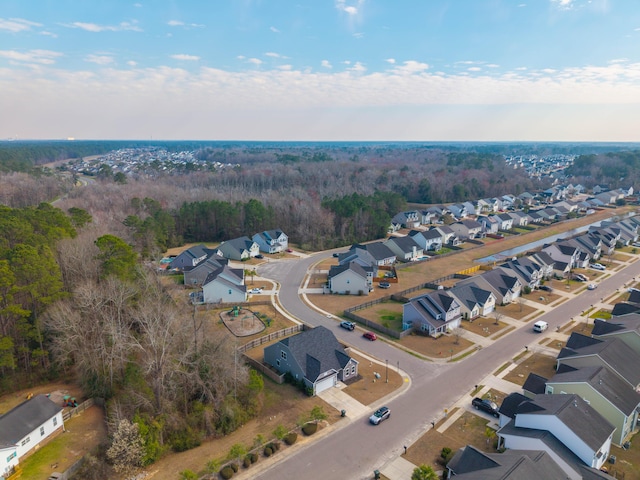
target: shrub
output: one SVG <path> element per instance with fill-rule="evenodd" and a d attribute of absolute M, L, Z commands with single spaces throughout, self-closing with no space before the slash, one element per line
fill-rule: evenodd
<path fill-rule="evenodd" d="M 302 428 L 303 433 L 308 436 L 312 435 L 313 434 L 317 431 L 317 424 L 313 423 L 306 423 Z"/>
<path fill-rule="evenodd" d="M 238 471 L 238 465 L 236 463 L 232 463 L 229 465 L 234 472 L 234 473 Z"/>
<path fill-rule="evenodd" d="M 275 441 L 270 444 L 272 444 L 272 448 L 274 452 L 278 450 L 279 450 L 280 446 L 280 442 L 276 441 Z"/>
<path fill-rule="evenodd" d="M 244 468 L 248 468 L 251 464 L 252 463 L 251 460 L 250 456 L 248 456 L 243 459 L 243 464 Z"/>
<path fill-rule="evenodd" d="M 198 475 L 194 472 L 190 470 L 186 469 L 188 470 L 181 471 L 179 475 L 180 475 L 180 480 L 198 480 Z"/>
<path fill-rule="evenodd" d="M 258 457 L 256 453 L 251 453 L 250 455 L 249 453 L 251 463 L 256 463 L 258 459 Z"/>
<path fill-rule="evenodd" d="M 225 480 L 228 480 L 232 478 L 235 472 L 234 471 L 230 466 L 225 466 L 220 472 L 220 477 Z"/>
<path fill-rule="evenodd" d="M 263 454 L 264 452 L 265 457 L 269 457 L 271 456 L 273 452 L 270 446 L 265 446 Z"/>
<path fill-rule="evenodd" d="M 297 438 L 297 434 L 295 432 L 291 432 L 285 436 L 283 440 L 288 445 L 292 445 L 296 442 Z"/>

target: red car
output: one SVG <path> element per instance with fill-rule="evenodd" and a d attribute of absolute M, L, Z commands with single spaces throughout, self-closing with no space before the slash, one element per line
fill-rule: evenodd
<path fill-rule="evenodd" d="M 377 338 L 376 334 L 372 332 L 367 332 L 363 334 L 363 337 L 371 341 L 375 341 Z"/>

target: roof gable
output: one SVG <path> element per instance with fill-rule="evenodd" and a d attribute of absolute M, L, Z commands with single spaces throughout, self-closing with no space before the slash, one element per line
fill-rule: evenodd
<path fill-rule="evenodd" d="M 62 408 L 54 403 L 45 395 L 38 395 L 22 403 L 0 417 L 0 445 L 14 445 L 27 435 L 33 431 L 62 410 Z"/>

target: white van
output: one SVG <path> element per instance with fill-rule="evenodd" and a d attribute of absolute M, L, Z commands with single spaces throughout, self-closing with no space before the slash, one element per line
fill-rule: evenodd
<path fill-rule="evenodd" d="M 533 326 L 533 331 L 536 332 L 540 333 L 544 331 L 548 328 L 548 323 L 544 321 L 537 321 Z"/>

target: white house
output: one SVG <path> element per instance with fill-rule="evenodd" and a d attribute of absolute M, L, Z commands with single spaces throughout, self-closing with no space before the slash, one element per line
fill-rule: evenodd
<path fill-rule="evenodd" d="M 45 395 L 37 395 L 14 408 L 0 417 L 0 475 L 8 474 L 20 461 L 24 457 L 34 449 L 38 448 L 41 443 L 53 435 L 63 430 L 62 407 L 54 403 Z"/>
<path fill-rule="evenodd" d="M 288 247 L 288 237 L 281 229 L 275 229 L 273 230 L 269 230 L 254 234 L 252 238 L 253 242 L 257 243 L 260 251 L 271 254 L 275 253 L 284 252 Z"/>
<path fill-rule="evenodd" d="M 244 284 L 244 270 L 231 268 L 227 264 L 209 274 L 205 280 L 202 287 L 204 303 L 224 303 L 245 302 L 247 298 L 246 287 Z"/>

